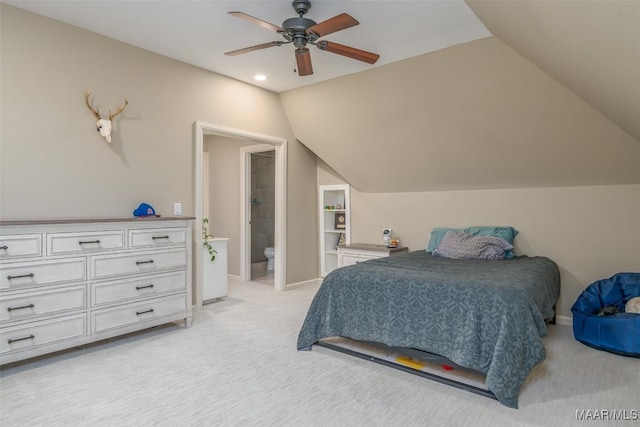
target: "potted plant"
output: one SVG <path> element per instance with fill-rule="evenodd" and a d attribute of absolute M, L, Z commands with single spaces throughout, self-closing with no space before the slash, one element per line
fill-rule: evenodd
<path fill-rule="evenodd" d="M 208 251 L 211 263 L 215 261 L 217 255 L 217 251 L 213 248 L 209 242 L 209 239 L 213 239 L 215 237 L 208 233 L 208 218 L 203 218 L 202 223 L 202 231 L 203 245 Z"/>

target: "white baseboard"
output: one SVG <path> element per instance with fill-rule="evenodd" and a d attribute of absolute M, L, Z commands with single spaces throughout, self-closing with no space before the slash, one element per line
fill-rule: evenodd
<path fill-rule="evenodd" d="M 240 276 L 238 275 L 233 275 L 230 274 L 226 275 L 230 278 L 231 278 L 239 280 L 240 278 Z"/>
<path fill-rule="evenodd" d="M 316 278 L 318 279 L 313 279 L 305 281 L 288 284 L 285 286 L 285 290 L 287 290 L 310 285 L 315 285 L 321 283 L 323 279 L 321 278 Z"/>
<path fill-rule="evenodd" d="M 572 326 L 573 324 L 573 320 L 571 316 L 556 316 L 556 324 L 561 325 L 568 326 Z"/>

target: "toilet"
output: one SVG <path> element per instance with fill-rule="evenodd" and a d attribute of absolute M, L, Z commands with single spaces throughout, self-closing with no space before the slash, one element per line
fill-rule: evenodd
<path fill-rule="evenodd" d="M 264 250 L 264 254 L 268 261 L 267 264 L 266 270 L 269 271 L 273 271 L 274 269 L 274 254 L 275 252 L 273 247 L 266 247 Z"/>

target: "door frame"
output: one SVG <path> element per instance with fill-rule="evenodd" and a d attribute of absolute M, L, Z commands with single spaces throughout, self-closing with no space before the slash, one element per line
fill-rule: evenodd
<path fill-rule="evenodd" d="M 240 280 L 244 282 L 251 280 L 251 211 L 252 207 L 251 200 L 251 154 L 256 153 L 274 150 L 274 146 L 269 144 L 257 144 L 255 145 L 240 147 L 241 179 L 241 186 L 240 190 L 241 198 L 241 222 L 240 237 L 241 241 L 240 276 Z M 274 266 L 274 288 L 277 278 L 279 265 L 277 261 L 277 245 L 274 234 L 274 249 L 275 253 Z M 278 195 L 276 190 L 275 198 L 275 205 L 278 206 Z M 276 171 L 278 170 L 277 159 L 276 160 Z M 278 186 L 276 177 L 276 189 Z M 283 290 L 284 288 L 278 290 Z"/>
<path fill-rule="evenodd" d="M 239 139 L 267 145 L 271 149 L 275 149 L 276 170 L 275 175 L 275 223 L 274 246 L 275 256 L 274 287 L 275 291 L 285 291 L 286 285 L 286 196 L 287 156 L 287 139 L 214 124 L 200 121 L 195 121 L 193 125 L 194 129 L 194 198 L 195 202 L 194 251 L 193 263 L 194 267 L 194 292 L 196 308 L 202 307 L 202 255 L 203 247 L 199 243 L 201 239 L 201 226 L 203 215 L 203 159 L 204 135 L 214 135 Z M 241 214 L 246 218 L 241 221 L 241 251 L 241 281 L 250 281 L 250 266 L 248 264 L 249 274 L 246 274 L 247 262 L 242 262 L 242 253 L 246 257 L 247 250 L 246 221 L 247 204 L 250 209 L 250 201 L 245 197 L 241 197 Z M 240 180 L 247 180 L 243 172 Z"/>

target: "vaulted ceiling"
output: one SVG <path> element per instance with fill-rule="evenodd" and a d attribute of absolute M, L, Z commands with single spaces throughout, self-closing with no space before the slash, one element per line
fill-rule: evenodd
<path fill-rule="evenodd" d="M 368 71 L 284 92 L 281 98 L 296 136 L 339 174 L 361 191 L 384 192 L 589 185 L 640 184 L 640 6 L 640 2 L 608 1 L 518 1 L 466 1 L 494 36 L 458 45 Z"/>
<path fill-rule="evenodd" d="M 640 1 L 599 0 L 601 1 L 471 1 L 466 2 L 492 33 L 549 75 L 580 97 L 640 142 Z"/>
<path fill-rule="evenodd" d="M 309 11 L 304 17 L 320 23 L 346 12 L 359 21 L 358 25 L 330 33 L 319 39 L 349 46 L 378 54 L 381 58 L 373 65 L 310 47 L 310 54 L 314 73 L 300 78 L 295 71 L 294 46 L 290 44 L 254 51 L 236 56 L 227 56 L 225 52 L 275 41 L 285 41 L 267 23 L 284 27 L 284 20 L 296 16 L 291 0 L 217 0 L 213 1 L 191 0 L 28 0 L 0 0 L 6 3 L 169 57 L 273 91 L 278 92 L 366 70 L 461 43 L 489 36 L 489 32 L 462 0 L 426 1 L 404 0 L 350 0 L 313 0 Z M 261 20 L 241 19 L 231 15 L 231 11 L 238 11 Z M 265 81 L 255 81 L 254 74 L 266 75 Z"/>

